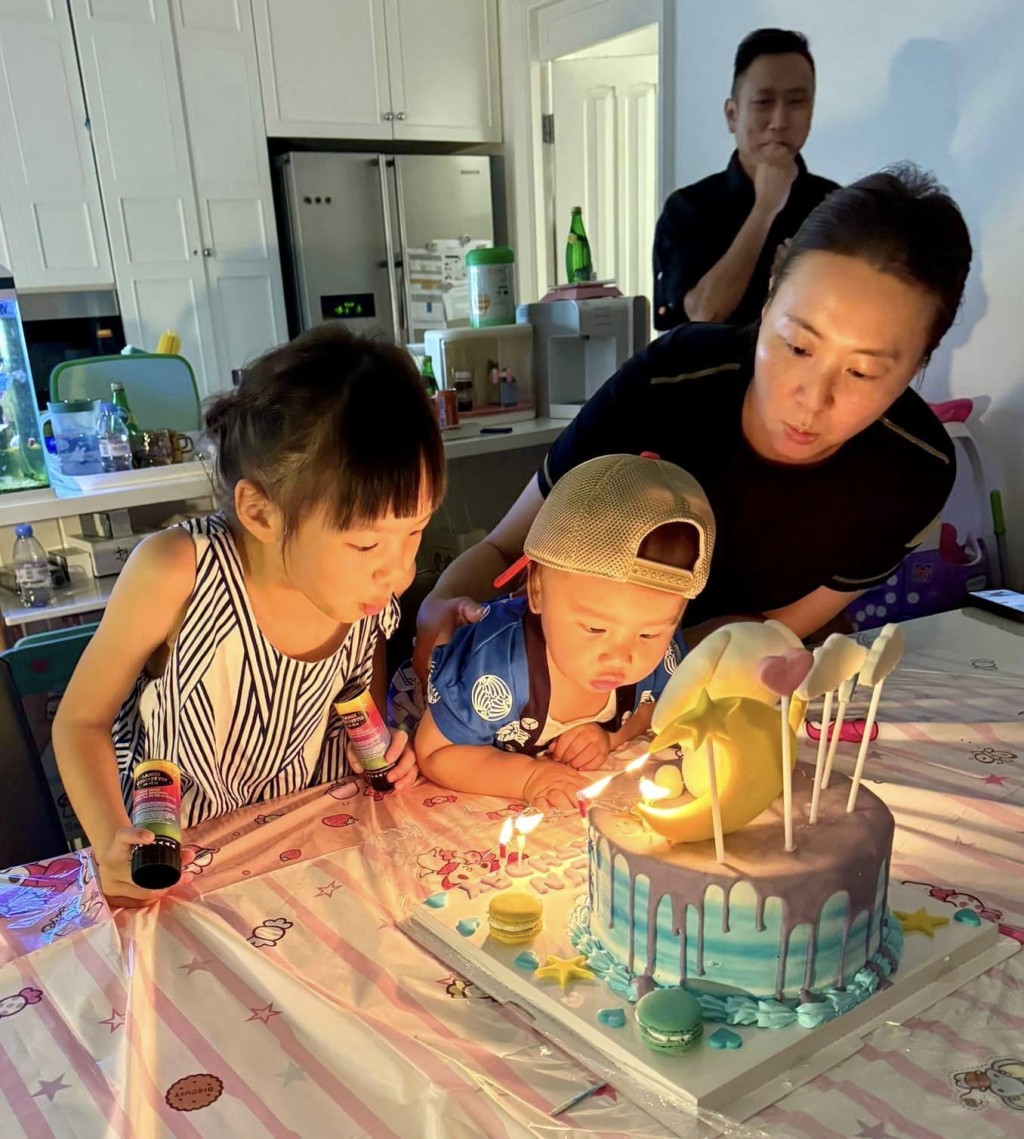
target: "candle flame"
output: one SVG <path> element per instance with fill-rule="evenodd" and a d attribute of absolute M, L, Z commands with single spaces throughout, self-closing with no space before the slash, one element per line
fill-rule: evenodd
<path fill-rule="evenodd" d="M 643 777 L 639 782 L 640 792 L 645 802 L 652 802 L 667 797 L 670 793 L 668 789 Z"/>
<path fill-rule="evenodd" d="M 614 776 L 609 775 L 593 783 L 589 786 L 577 792 L 577 797 L 588 799 L 594 798 L 599 795 L 607 788 Z"/>
<path fill-rule="evenodd" d="M 512 816 L 507 816 L 500 831 L 499 838 L 499 844 L 503 846 L 507 845 L 511 839 L 513 833 L 514 825 Z"/>
<path fill-rule="evenodd" d="M 634 760 L 629 763 L 624 769 L 625 772 L 631 772 L 639 769 L 647 763 L 650 758 L 650 753 L 649 751 L 642 754 Z"/>
<path fill-rule="evenodd" d="M 543 818 L 544 816 L 542 812 L 530 813 L 523 812 L 516 817 L 514 823 L 515 829 L 521 835 L 525 835 L 533 831 Z"/>

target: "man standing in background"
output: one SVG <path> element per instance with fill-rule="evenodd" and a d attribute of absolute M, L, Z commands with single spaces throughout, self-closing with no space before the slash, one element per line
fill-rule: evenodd
<path fill-rule="evenodd" d="M 765 300 L 775 258 L 809 213 L 838 184 L 809 173 L 800 153 L 810 131 L 815 90 L 815 67 L 805 35 L 780 29 L 758 29 L 744 38 L 736 52 L 731 95 L 724 106 L 727 125 L 737 142 L 727 169 L 670 194 L 657 225 L 654 243 L 654 325 L 660 332 L 689 321 L 747 324 L 758 319 Z"/>

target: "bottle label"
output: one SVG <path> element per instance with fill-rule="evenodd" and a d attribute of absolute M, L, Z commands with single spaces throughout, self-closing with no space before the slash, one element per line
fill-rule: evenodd
<path fill-rule="evenodd" d="M 352 700 L 335 702 L 335 708 L 364 771 L 369 772 L 384 769 L 391 766 L 385 757 L 390 743 L 390 735 L 377 708 L 368 692 L 364 691 Z"/>
<path fill-rule="evenodd" d="M 48 566 L 36 563 L 27 563 L 15 566 L 15 576 L 17 585 L 21 588 L 36 588 L 50 585 L 50 574 Z"/>
<path fill-rule="evenodd" d="M 132 825 L 150 830 L 157 836 L 180 842 L 180 772 L 175 764 L 161 760 L 151 760 L 138 764 L 135 769 L 133 789 Z"/>
<path fill-rule="evenodd" d="M 126 441 L 101 437 L 99 441 L 99 448 L 101 459 L 131 459 L 131 445 Z"/>

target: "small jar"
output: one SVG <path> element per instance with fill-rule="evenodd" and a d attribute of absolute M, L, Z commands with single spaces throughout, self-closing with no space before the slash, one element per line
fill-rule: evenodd
<path fill-rule="evenodd" d="M 474 397 L 472 372 L 465 370 L 455 370 L 453 378 L 453 385 L 456 395 L 458 413 L 465 413 L 473 410 Z"/>

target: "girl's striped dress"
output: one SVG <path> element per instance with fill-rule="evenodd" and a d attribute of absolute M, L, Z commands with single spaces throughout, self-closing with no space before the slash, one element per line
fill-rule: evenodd
<path fill-rule="evenodd" d="M 125 800 L 130 809 L 132 770 L 141 759 L 166 758 L 179 764 L 182 774 L 182 826 L 192 826 L 209 817 L 346 775 L 345 734 L 332 703 L 368 687 L 378 635 L 390 636 L 398 624 L 399 608 L 394 596 L 385 612 L 354 623 L 341 647 L 324 661 L 302 662 L 283 655 L 263 636 L 251 610 L 239 555 L 226 520 L 217 514 L 184 523 L 196 546 L 196 582 L 188 607 L 161 678 L 140 676 L 114 722 L 113 735 Z"/>

